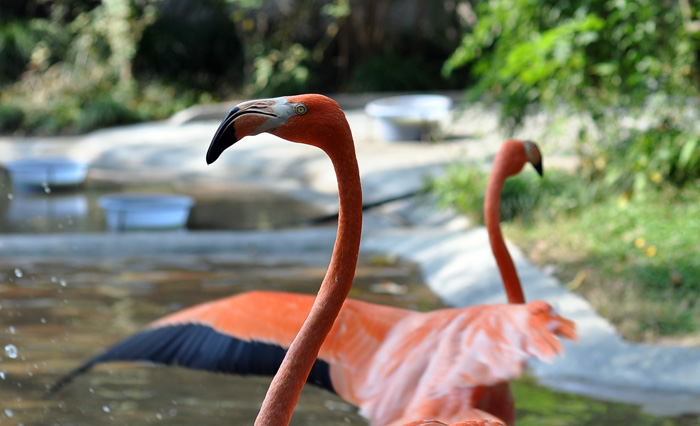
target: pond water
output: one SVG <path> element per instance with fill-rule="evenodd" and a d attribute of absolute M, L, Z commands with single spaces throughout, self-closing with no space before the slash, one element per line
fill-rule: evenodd
<path fill-rule="evenodd" d="M 79 425 L 126 424 L 211 425 L 252 424 L 269 382 L 268 378 L 235 377 L 176 368 L 115 364 L 103 365 L 80 377 L 57 395 L 46 398 L 44 390 L 60 376 L 103 348 L 138 330 L 143 325 L 170 312 L 198 303 L 253 289 L 265 289 L 315 293 L 327 265 L 321 256 L 313 256 L 287 264 L 244 264 L 209 255 L 178 255 L 165 258 L 111 259 L 3 259 L 0 263 L 0 425 Z M 514 383 L 520 425 L 672 425 L 687 426 L 699 424 L 697 417 L 659 418 L 643 415 L 637 407 L 602 402 L 583 397 L 556 393 L 538 386 L 526 378 Z M 362 256 L 352 296 L 369 301 L 420 310 L 440 309 L 441 304 L 421 281 L 420 273 L 415 266 L 392 258 Z M 310 386 L 305 389 L 293 419 L 293 425 L 367 425 L 354 408 L 333 395 Z"/>
<path fill-rule="evenodd" d="M 271 190 L 249 185 L 238 185 L 206 182 L 206 185 L 179 181 L 153 183 L 134 179 L 130 181 L 95 178 L 93 173 L 82 186 L 70 188 L 50 188 L 14 191 L 7 177 L 0 174 L 0 233 L 54 233 L 103 232 L 107 229 L 104 212 L 98 205 L 99 198 L 104 195 L 116 193 L 150 193 L 183 194 L 192 197 L 195 203 L 190 213 L 186 228 L 190 230 L 261 230 L 285 228 L 304 225 L 307 220 L 324 215 L 324 213 L 310 204 Z"/>

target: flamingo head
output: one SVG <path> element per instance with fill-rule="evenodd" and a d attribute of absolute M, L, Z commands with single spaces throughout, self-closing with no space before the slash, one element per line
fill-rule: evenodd
<path fill-rule="evenodd" d="M 344 114 L 337 103 L 324 95 L 307 94 L 247 101 L 236 105 L 229 111 L 217 130 L 207 152 L 206 160 L 209 165 L 217 160 L 224 150 L 245 137 L 267 132 L 291 141 L 316 146 L 328 152 L 340 146 L 347 146 L 348 141 L 353 148 L 350 129 Z"/>
<path fill-rule="evenodd" d="M 543 176 L 543 170 L 542 157 L 539 149 L 536 143 L 531 141 L 524 141 L 516 139 L 511 139 L 503 143 L 494 161 L 494 169 L 502 172 L 507 176 L 512 176 L 518 174 L 526 163 L 531 163 L 539 175 Z"/>

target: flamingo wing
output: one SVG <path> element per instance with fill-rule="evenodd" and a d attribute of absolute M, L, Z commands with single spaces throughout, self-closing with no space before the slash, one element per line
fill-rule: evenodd
<path fill-rule="evenodd" d="M 314 300 L 313 296 L 290 293 L 261 291 L 244 293 L 197 305 L 166 316 L 148 325 L 141 331 L 116 344 L 65 375 L 50 388 L 49 393 L 55 392 L 97 364 L 115 361 L 143 361 L 166 365 L 172 365 L 230 374 L 271 376 L 276 373 L 291 343 L 308 315 Z M 332 392 L 336 392 L 330 377 L 330 363 L 347 362 L 364 359 L 361 348 L 370 349 L 377 346 L 396 316 L 408 311 L 378 306 L 352 300 L 347 300 L 328 340 L 324 345 L 307 381 Z M 389 318 L 383 321 L 381 312 L 386 312 Z"/>
<path fill-rule="evenodd" d="M 407 420 L 438 417 L 443 421 L 454 421 L 469 419 L 474 408 L 505 417 L 494 405 L 512 404 L 507 386 L 500 385 L 523 374 L 526 360 L 531 357 L 549 361 L 563 350 L 557 337 L 576 338 L 573 322 L 558 316 L 546 302 L 536 301 L 525 305 L 518 304 L 477 306 L 459 309 L 448 309 L 414 315 L 399 323 L 391 330 L 384 343 L 376 353 L 364 375 L 354 381 L 356 398 L 355 403 L 361 407 L 361 413 L 377 424 L 404 424 Z"/>

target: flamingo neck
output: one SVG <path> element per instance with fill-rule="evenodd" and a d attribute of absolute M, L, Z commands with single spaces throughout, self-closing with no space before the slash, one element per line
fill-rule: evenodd
<path fill-rule="evenodd" d="M 521 284 L 511 257 L 507 249 L 500 227 L 500 209 L 501 193 L 503 185 L 508 176 L 498 165 L 500 163 L 495 163 L 487 187 L 484 205 L 484 217 L 485 223 L 489 237 L 491 247 L 499 269 L 507 296 L 508 303 L 524 303 L 525 300 Z"/>
<path fill-rule="evenodd" d="M 340 203 L 337 235 L 329 267 L 310 312 L 301 329 L 292 343 L 282 363 L 269 388 L 260 412 L 255 422 L 255 426 L 288 426 L 293 412 L 303 387 L 325 339 L 333 325 L 351 288 L 358 259 L 362 226 L 362 193 L 359 172 L 354 149 L 354 145 L 350 142 L 351 149 L 337 153 L 329 152 L 337 176 Z"/>

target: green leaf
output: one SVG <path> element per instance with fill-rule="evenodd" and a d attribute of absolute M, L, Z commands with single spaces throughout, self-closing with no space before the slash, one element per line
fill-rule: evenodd
<path fill-rule="evenodd" d="M 695 138 L 688 140 L 683 146 L 681 150 L 679 155 L 678 164 L 681 169 L 685 169 L 688 165 L 692 156 L 695 152 L 699 141 L 696 136 Z"/>

